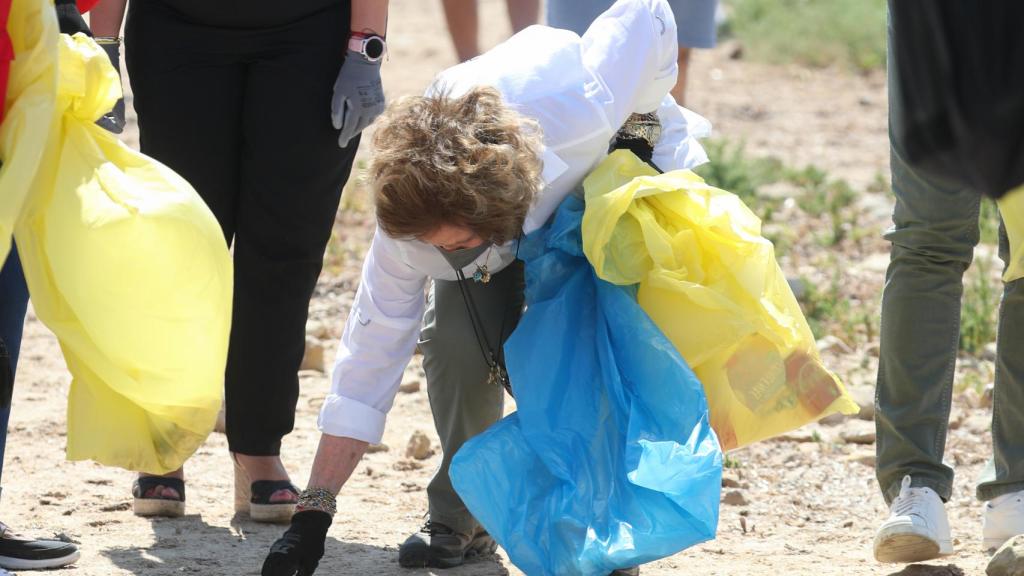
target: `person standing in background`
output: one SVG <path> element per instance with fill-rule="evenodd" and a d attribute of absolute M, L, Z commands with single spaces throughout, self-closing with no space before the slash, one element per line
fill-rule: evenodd
<path fill-rule="evenodd" d="M 14 383 L 29 295 L 18 254 L 13 246 L 0 272 L 0 381 L 3 385 L 0 389 L 0 458 L 0 474 L 2 474 L 9 416 L 11 412 L 10 393 Z M 10 530 L 6 524 L 0 522 L 0 575 L 6 574 L 3 569 L 20 570 L 54 568 L 71 564 L 79 558 L 79 551 L 74 544 L 57 540 L 30 539 L 19 536 Z"/>
<path fill-rule="evenodd" d="M 717 39 L 715 18 L 718 0 L 668 0 L 675 17 L 678 37 L 679 51 L 677 63 L 679 71 L 676 84 L 670 92 L 679 105 L 685 105 L 685 95 L 689 60 L 692 48 L 714 48 Z M 611 0 L 547 0 L 546 9 L 547 24 L 552 27 L 566 29 L 582 35 L 597 16 L 609 8 L 615 2 Z"/>
<path fill-rule="evenodd" d="M 2 476 L 13 388 L 19 358 L 26 314 L 30 296 L 16 245 L 12 242 L 10 252 L 0 268 L 0 478 Z M 4 523 L 0 521 L 0 576 L 10 574 L 7 570 L 32 570 L 57 568 L 71 564 L 78 560 L 80 553 L 75 544 L 55 539 L 36 539 L 23 537 L 15 533 Z M 86 11 L 92 2 L 77 3 L 73 0 L 55 0 L 54 6 L 60 33 L 70 35 L 79 34 L 92 35 L 79 10 Z M 116 128 L 112 123 L 113 111 L 98 124 L 114 132 Z M 0 10 L 10 10 L 10 2 L 0 2 Z M 0 100 L 7 95 L 0 94 Z"/>
<path fill-rule="evenodd" d="M 936 62 L 912 61 L 919 69 L 903 65 L 895 50 L 908 22 L 899 17 L 922 18 L 916 11 L 911 15 L 895 10 L 896 2 L 889 1 L 888 72 L 891 182 L 896 201 L 890 229 L 884 235 L 893 245 L 882 296 L 879 364 L 876 391 L 877 481 L 891 513 L 878 529 L 872 548 L 879 562 L 907 563 L 924 561 L 954 553 L 954 542 L 944 505 L 953 495 L 954 470 L 943 459 L 949 420 L 959 339 L 964 274 L 970 265 L 980 236 L 979 219 L 982 194 L 953 177 L 913 163 L 908 153 L 910 139 L 902 128 L 910 121 L 928 118 L 921 110 L 905 107 L 903 83 L 930 66 L 952 69 L 954 46 L 945 46 L 946 52 L 934 56 Z M 983 502 L 982 549 L 993 550 L 1017 534 L 1024 534 L 1024 353 L 1024 278 L 1006 282 L 1000 303 L 991 430 L 994 456 L 982 473 L 974 495 Z M 999 225 L 999 258 L 1009 263 L 1010 248 L 1004 224 Z M 942 144 L 955 151 L 949 133 L 942 132 Z M 1011 51 L 1007 49 L 983 61 L 989 65 Z M 979 75 L 983 78 L 992 68 L 981 65 Z M 966 174 L 975 166 L 961 166 Z M 984 139 L 974 138 L 972 147 Z"/>
<path fill-rule="evenodd" d="M 233 244 L 235 281 L 232 328 L 225 376 L 227 437 L 235 468 L 235 508 L 258 521 L 288 522 L 299 497 L 280 458 L 281 439 L 293 429 L 309 302 L 319 275 L 343 188 L 351 172 L 361 132 L 385 108 L 379 68 L 384 55 L 388 2 L 384 0 L 259 0 L 241 4 L 190 0 L 135 0 L 129 5 L 125 30 L 126 61 L 138 115 L 141 151 L 169 166 L 191 183 L 217 217 L 229 246 Z M 164 476 L 140 475 L 133 488 L 135 514 L 181 516 L 185 507 L 183 471 Z M 91 25 L 99 41 L 117 45 L 127 0 L 104 0 L 92 11 Z"/>
<path fill-rule="evenodd" d="M 442 0 L 447 23 L 459 62 L 463 62 L 475 57 L 480 54 L 478 40 L 479 24 L 477 0 Z M 506 0 L 507 7 L 513 32 L 516 33 L 529 26 L 538 23 L 540 8 L 540 0 Z"/>

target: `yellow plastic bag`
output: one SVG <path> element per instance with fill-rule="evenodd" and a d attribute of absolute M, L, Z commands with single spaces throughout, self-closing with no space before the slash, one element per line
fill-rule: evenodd
<path fill-rule="evenodd" d="M 1024 277 L 1024 186 L 1008 193 L 998 200 L 998 206 L 1009 241 L 1009 258 L 1003 277 L 1004 282 L 1010 282 Z"/>
<path fill-rule="evenodd" d="M 583 247 L 598 276 L 617 285 L 639 284 L 639 303 L 678 349 L 704 385 L 714 428 L 724 449 L 731 449 L 783 433 L 835 412 L 854 413 L 858 409 L 837 378 L 821 364 L 812 333 L 774 257 L 772 244 L 760 235 L 760 221 L 735 195 L 709 186 L 691 171 L 683 170 L 660 175 L 629 152 L 620 149 L 609 156 L 585 179 L 586 209 L 583 221 Z"/>
<path fill-rule="evenodd" d="M 89 37 L 60 35 L 51 40 L 59 47 L 57 98 L 53 116 L 47 126 L 33 126 L 49 136 L 37 172 L 28 183 L 3 178 L 1 194 L 23 185 L 29 190 L 14 231 L 36 314 L 57 335 L 73 378 L 68 405 L 67 457 L 72 460 L 91 459 L 104 464 L 161 474 L 179 468 L 211 432 L 221 404 L 231 311 L 232 277 L 230 256 L 217 221 L 190 185 L 168 168 L 136 152 L 93 123 L 120 97 L 120 83 L 104 52 Z M 45 0 L 15 0 L 17 4 L 53 6 Z"/>
<path fill-rule="evenodd" d="M 16 58 L 11 63 L 6 97 L 3 103 L 5 114 L 0 129 L 0 255 L 0 264 L 6 261 L 15 224 L 22 209 L 28 190 L 28 185 L 34 178 L 49 137 L 48 127 L 53 123 L 57 86 L 58 25 L 52 3 L 44 0 L 14 0 L 10 7 L 8 30 Z"/>

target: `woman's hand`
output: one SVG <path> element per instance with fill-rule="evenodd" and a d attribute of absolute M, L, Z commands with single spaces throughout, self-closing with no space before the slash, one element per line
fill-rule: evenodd
<path fill-rule="evenodd" d="M 292 517 L 291 526 L 272 546 L 262 568 L 262 576 L 309 576 L 313 575 L 323 554 L 327 531 L 332 522 L 332 517 L 327 513 L 316 510 L 299 511 Z"/>
<path fill-rule="evenodd" d="M 351 139 L 357 135 L 385 110 L 385 99 L 380 76 L 381 60 L 369 61 L 362 54 L 349 50 L 335 83 L 332 101 L 331 116 L 334 128 L 340 130 L 339 139 L 339 146 L 346 147 Z"/>
<path fill-rule="evenodd" d="M 121 134 L 125 125 L 125 104 L 123 96 L 117 100 L 112 110 L 96 121 L 98 125 L 115 134 Z M 97 42 L 107 55 L 113 68 L 117 71 L 119 80 L 121 76 L 120 63 L 120 38 L 97 38 Z"/>
<path fill-rule="evenodd" d="M 82 33 L 91 36 L 92 34 L 89 28 L 77 7 L 75 0 L 56 0 L 54 4 L 58 21 L 60 33 L 64 34 L 73 35 L 77 33 Z"/>
<path fill-rule="evenodd" d="M 378 116 L 382 113 L 385 107 L 385 99 L 380 77 L 380 68 L 381 60 L 371 61 L 356 51 L 349 50 L 335 83 L 331 111 L 331 116 L 334 128 L 340 130 L 339 145 L 343 148 Z M 386 36 L 389 0 L 351 0 L 350 30 L 357 33 Z"/>
<path fill-rule="evenodd" d="M 291 526 L 280 539 L 273 544 L 263 566 L 262 576 L 312 576 L 323 554 L 327 531 L 332 522 L 332 516 L 326 512 L 309 509 L 298 512 L 292 517 Z M 350 476 L 367 449 L 367 442 L 345 437 L 338 437 L 322 434 L 310 476 L 309 486 L 312 491 L 323 490 L 332 495 L 337 494 Z"/>

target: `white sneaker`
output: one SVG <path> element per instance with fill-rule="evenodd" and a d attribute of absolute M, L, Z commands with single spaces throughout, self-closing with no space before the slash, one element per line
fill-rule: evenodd
<path fill-rule="evenodd" d="M 1010 538 L 1020 534 L 1024 534 L 1024 490 L 1003 495 L 985 503 L 983 521 L 983 544 L 986 551 L 997 549 Z"/>
<path fill-rule="evenodd" d="M 874 540 L 874 556 L 880 562 L 908 563 L 924 561 L 953 553 L 949 524 L 943 503 L 935 491 L 927 487 L 911 488 L 911 476 L 905 476 L 902 481 L 900 493 L 892 503 L 890 516 L 879 529 Z"/>

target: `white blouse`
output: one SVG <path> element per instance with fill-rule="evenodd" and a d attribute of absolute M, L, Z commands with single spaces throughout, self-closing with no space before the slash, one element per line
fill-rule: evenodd
<path fill-rule="evenodd" d="M 668 94 L 677 79 L 677 50 L 675 20 L 666 0 L 620 0 L 594 22 L 582 37 L 569 31 L 540 26 L 529 27 L 483 55 L 442 72 L 427 93 L 445 89 L 455 96 L 481 84 L 495 87 L 509 106 L 538 122 L 543 132 L 543 187 L 523 226 L 526 235 L 543 226 L 558 206 L 607 153 L 610 139 L 631 113 L 657 110 L 662 124 L 662 136 L 655 149 L 653 161 L 664 170 L 693 167 L 708 160 L 696 138 L 711 132 L 707 120 L 678 106 Z M 456 280 L 456 273 L 434 246 L 421 242 L 389 238 L 378 227 L 363 266 L 360 285 L 335 360 L 331 390 L 320 412 L 319 426 L 322 433 L 378 443 L 403 374 L 415 348 L 424 311 L 426 282 L 430 279 Z M 487 251 L 463 270 L 468 278 L 481 264 L 494 274 L 514 260 L 514 242 Z"/>

